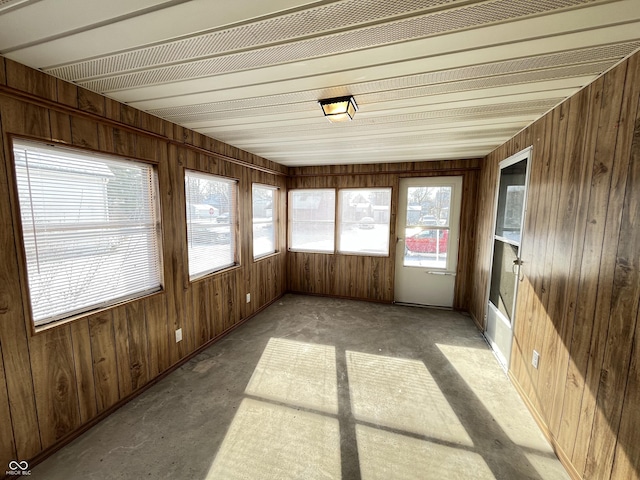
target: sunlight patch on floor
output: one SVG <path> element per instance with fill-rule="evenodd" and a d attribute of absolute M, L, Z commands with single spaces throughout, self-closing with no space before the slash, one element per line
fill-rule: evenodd
<path fill-rule="evenodd" d="M 250 399 L 244 399 L 237 412 L 205 480 L 251 480 L 255 479 L 272 480 L 291 480 L 295 479 L 316 480 L 341 479 L 340 440 L 338 419 Z"/>
<path fill-rule="evenodd" d="M 491 480 L 495 478 L 481 456 L 465 449 L 460 449 L 373 428 L 361 425 L 356 425 L 356 432 L 361 474 L 362 480 L 387 480 L 391 479 L 412 480 L 440 480 L 450 478 L 485 480 Z"/>
<path fill-rule="evenodd" d="M 474 446 L 472 441 L 423 362 L 415 360 L 396 358 L 348 351 L 346 352 L 352 411 L 356 420 L 468 446 Z"/>
<path fill-rule="evenodd" d="M 246 394 L 266 399 L 278 401 L 293 406 L 300 406 L 320 411 L 334 414 L 338 414 L 336 363 L 335 347 L 307 343 L 279 338 L 271 338 L 266 346 L 260 359 L 245 390 Z"/>

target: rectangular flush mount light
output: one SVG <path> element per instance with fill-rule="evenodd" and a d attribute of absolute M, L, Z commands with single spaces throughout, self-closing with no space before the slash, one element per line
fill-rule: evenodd
<path fill-rule="evenodd" d="M 341 97 L 322 100 L 318 102 L 322 108 L 324 114 L 331 123 L 338 122 L 349 121 L 353 119 L 358 108 L 353 96 L 347 96 L 345 97 Z"/>

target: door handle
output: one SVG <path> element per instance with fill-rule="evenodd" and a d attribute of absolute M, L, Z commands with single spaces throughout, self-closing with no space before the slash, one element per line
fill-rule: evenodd
<path fill-rule="evenodd" d="M 521 268 L 524 262 L 519 258 L 517 258 L 517 259 L 513 261 L 512 269 L 512 273 L 517 276 L 519 281 L 521 282 L 525 279 L 523 275 L 521 275 Z"/>

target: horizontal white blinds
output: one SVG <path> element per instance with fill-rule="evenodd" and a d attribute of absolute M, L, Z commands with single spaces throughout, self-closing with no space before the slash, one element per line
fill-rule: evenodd
<path fill-rule="evenodd" d="M 237 181 L 208 174 L 189 170 L 185 170 L 185 187 L 189 274 L 192 279 L 229 267 L 236 264 L 235 238 Z"/>
<path fill-rule="evenodd" d="M 157 179 L 153 167 L 144 163 L 91 153 L 74 149 L 17 139 L 14 143 L 14 155 L 32 314 L 36 326 L 117 303 L 161 289 L 161 263 L 158 240 L 159 216 L 157 209 Z"/>

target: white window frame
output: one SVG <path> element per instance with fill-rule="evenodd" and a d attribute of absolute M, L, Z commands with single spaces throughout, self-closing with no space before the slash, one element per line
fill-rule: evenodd
<path fill-rule="evenodd" d="M 278 221 L 279 189 L 277 186 L 255 183 L 253 183 L 251 192 L 252 220 L 253 257 L 254 261 L 277 253 L 279 248 L 278 227 Z M 254 217 L 255 207 L 254 208 L 255 193 L 255 189 L 272 190 L 272 215 L 271 220 L 256 221 Z M 273 250 L 255 255 L 255 241 L 254 230 L 256 225 L 271 225 L 273 230 Z"/>
<path fill-rule="evenodd" d="M 336 244 L 336 237 L 335 233 L 336 225 L 336 217 L 337 193 L 335 188 L 302 188 L 300 189 L 290 189 L 288 194 L 289 198 L 288 205 L 288 250 L 292 252 L 314 253 L 329 254 L 335 254 Z M 307 192 L 323 192 L 330 191 L 334 193 L 333 216 L 333 221 L 326 221 L 326 223 L 330 223 L 333 225 L 332 248 L 324 250 L 316 249 L 305 249 L 292 246 L 293 226 L 294 222 L 293 217 L 292 210 L 294 206 L 293 197 L 294 193 Z M 303 221 L 297 223 L 317 223 L 317 221 Z"/>
<path fill-rule="evenodd" d="M 336 202 L 337 204 L 337 215 L 336 228 L 337 232 L 336 245 L 336 251 L 340 254 L 362 256 L 371 256 L 388 257 L 390 254 L 390 240 L 389 242 L 391 224 L 390 219 L 392 196 L 392 187 L 354 187 L 352 188 L 342 188 L 338 190 Z M 386 252 L 373 252 L 341 249 L 341 238 L 345 224 L 355 223 L 360 224 L 356 221 L 352 222 L 343 220 L 343 194 L 346 192 L 369 191 L 388 191 L 389 195 L 389 209 L 388 220 L 386 224 L 387 230 Z M 384 223 L 374 221 L 371 225 L 384 225 Z M 375 212 L 373 217 L 375 220 Z"/>
<path fill-rule="evenodd" d="M 239 265 L 239 255 L 238 242 L 239 234 L 237 226 L 238 224 L 238 199 L 239 183 L 237 179 L 225 177 L 197 170 L 185 169 L 184 172 L 185 194 L 185 202 L 186 222 L 185 227 L 187 242 L 187 261 L 190 281 L 194 281 L 215 273 L 229 269 Z M 204 180 L 223 183 L 231 186 L 231 195 L 229 209 L 229 221 L 224 225 L 229 225 L 230 233 L 229 244 L 231 247 L 231 262 L 220 265 L 211 266 L 191 273 L 191 268 L 194 264 L 194 257 L 191 249 L 193 245 L 194 241 L 191 235 L 189 212 L 188 211 L 189 206 L 188 189 L 187 183 L 189 176 Z M 219 227 L 216 220 L 211 227 L 212 231 Z M 212 232 L 212 243 L 217 243 Z"/>
<path fill-rule="evenodd" d="M 157 168 L 154 164 L 134 159 L 16 137 L 12 141 L 16 194 L 24 262 L 24 276 L 27 287 L 26 303 L 34 330 L 69 321 L 124 302 L 163 290 L 163 266 L 161 232 L 161 215 L 159 201 Z M 136 165 L 147 178 L 142 185 L 142 193 L 150 210 L 146 211 L 146 219 L 131 224 L 111 221 L 113 213 L 107 185 L 114 173 L 109 167 L 126 166 Z M 139 267 L 137 263 L 127 263 L 128 267 L 146 271 L 148 275 L 139 277 L 139 282 L 127 292 L 118 274 L 121 268 L 101 269 L 108 258 L 118 262 L 149 262 Z M 140 242 L 140 232 L 147 236 L 143 243 L 149 249 L 132 260 L 127 252 L 117 258 L 118 242 Z M 89 211 L 82 212 L 82 207 L 71 194 L 66 192 L 86 192 Z M 55 305 L 49 299 L 37 300 L 33 295 L 42 295 L 42 281 L 52 282 L 46 296 L 54 295 Z M 75 177 L 87 177 L 87 184 L 77 191 L 70 188 Z M 81 296 L 79 287 L 69 287 L 70 282 L 84 282 L 84 294 L 93 285 L 91 295 Z M 65 248 L 65 255 L 51 253 L 46 257 L 47 249 L 51 252 Z M 38 206 L 35 195 L 47 195 L 47 202 L 41 199 Z M 81 242 L 82 249 L 76 250 L 70 247 L 75 242 Z M 108 283 L 111 279 L 118 294 L 104 294 L 113 292 Z M 75 222 L 68 219 L 73 216 L 83 215 L 83 219 Z M 44 304 L 56 313 L 46 315 Z M 101 274 L 99 288 L 92 281 Z M 99 187 L 95 176 L 102 177 L 103 186 Z M 93 221 L 98 213 L 103 220 Z M 73 206 L 66 213 L 66 204 Z M 62 203 L 56 203 L 56 198 L 60 198 Z M 89 269 L 94 275 L 86 274 Z"/>

